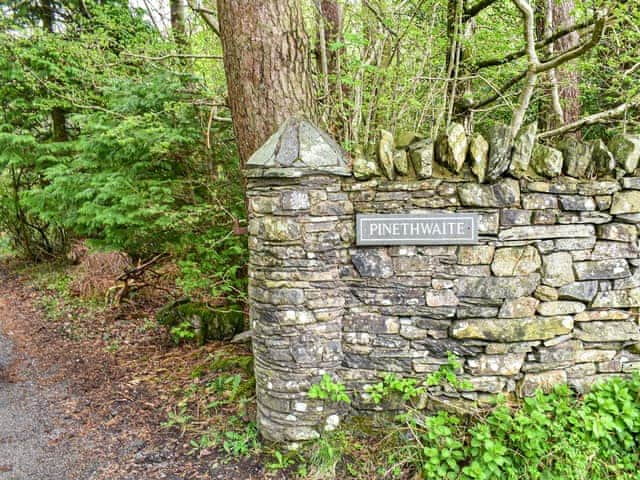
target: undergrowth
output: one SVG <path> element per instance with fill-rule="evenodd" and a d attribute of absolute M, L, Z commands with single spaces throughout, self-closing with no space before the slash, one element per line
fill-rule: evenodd
<path fill-rule="evenodd" d="M 510 480 L 576 480 L 637 479 L 640 462 L 639 446 L 640 418 L 640 373 L 630 378 L 616 378 L 594 385 L 590 393 L 579 397 L 565 385 L 557 386 L 549 395 L 539 391 L 534 396 L 512 404 L 502 396 L 496 396 L 494 405 L 483 409 L 468 409 L 466 414 L 451 410 L 422 408 L 428 401 L 430 386 L 447 384 L 450 388 L 463 389 L 467 386 L 454 375 L 460 364 L 451 356 L 448 364 L 421 382 L 388 374 L 382 381 L 366 389 L 372 402 L 400 401 L 405 407 L 398 414 L 388 413 L 365 417 L 352 417 L 339 431 L 326 433 L 302 451 L 288 456 L 291 462 L 297 462 L 299 478 L 411 479 Z M 327 377 L 312 388 L 311 396 L 335 402 L 351 402 L 344 395 L 344 386 Z M 276 456 L 277 464 L 291 465 Z"/>

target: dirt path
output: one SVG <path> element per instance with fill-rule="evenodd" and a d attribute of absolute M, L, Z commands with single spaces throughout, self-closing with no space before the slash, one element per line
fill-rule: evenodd
<path fill-rule="evenodd" d="M 200 347 L 186 345 L 178 348 L 163 340 L 161 332 L 148 328 L 148 312 L 109 311 L 97 312 L 69 309 L 53 319 L 45 310 L 46 302 L 58 301 L 54 292 L 34 288 L 15 274 L 0 260 L 0 480 L 254 480 L 286 477 L 266 473 L 263 464 L 254 458 L 231 459 L 219 450 L 206 452 L 206 456 L 189 454 L 192 448 L 180 432 L 162 427 L 168 412 L 176 403 L 173 393 L 192 384 L 191 372 L 214 354 L 221 345 L 210 344 Z"/>
<path fill-rule="evenodd" d="M 0 268 L 0 480 L 32 480 L 88 478 L 94 468 L 79 459 L 83 457 L 78 436 L 78 425 L 64 411 L 64 406 L 69 400 L 69 394 L 65 386 L 59 383 L 46 384 L 32 361 L 16 348 L 8 330 L 9 325 L 21 320 L 12 307 L 14 290 L 11 286 L 12 282 L 5 271 Z"/>

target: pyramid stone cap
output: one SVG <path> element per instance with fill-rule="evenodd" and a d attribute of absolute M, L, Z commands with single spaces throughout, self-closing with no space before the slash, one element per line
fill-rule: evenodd
<path fill-rule="evenodd" d="M 351 176 L 351 169 L 347 159 L 347 155 L 337 142 L 326 133 L 319 129 L 303 116 L 295 116 L 288 119 L 266 143 L 255 152 L 246 164 L 246 173 L 248 177 L 296 177 L 313 174 L 329 174 L 345 176 Z"/>

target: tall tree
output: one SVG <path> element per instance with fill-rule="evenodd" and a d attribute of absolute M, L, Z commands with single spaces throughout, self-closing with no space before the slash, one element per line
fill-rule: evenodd
<path fill-rule="evenodd" d="M 178 46 L 183 47 L 186 43 L 185 9 L 183 0 L 170 0 L 170 14 L 172 31 L 175 42 Z"/>
<path fill-rule="evenodd" d="M 313 108 L 309 48 L 309 39 L 304 27 L 304 22 L 299 0 L 217 0 L 218 13 L 229 99 L 240 158 L 243 166 L 248 159 L 289 116 L 302 112 L 312 116 Z"/>
<path fill-rule="evenodd" d="M 578 68 L 565 67 L 558 68 L 556 73 L 557 77 L 559 95 L 563 111 L 563 123 L 572 123 L 580 118 L 579 77 Z M 574 25 L 575 21 L 573 17 L 573 12 L 575 8 L 574 0 L 557 0 L 551 2 L 552 12 L 552 27 L 554 31 L 566 28 Z M 579 43 L 580 39 L 579 33 L 575 31 L 561 38 L 555 43 L 555 50 L 559 52 L 564 52 L 576 47 Z"/>
<path fill-rule="evenodd" d="M 52 126 L 51 133 L 53 141 L 68 141 L 68 134 L 66 126 L 66 112 L 61 106 L 54 106 L 51 111 L 51 122 Z M 54 34 L 55 30 L 55 6 L 52 0 L 41 0 L 40 9 L 41 17 L 43 28 L 47 33 Z"/>
<path fill-rule="evenodd" d="M 539 98 L 540 106 L 538 120 L 544 130 L 552 129 L 577 120 L 580 116 L 579 83 L 579 75 L 577 69 L 564 66 L 559 68 L 550 70 L 545 76 L 547 80 L 543 90 L 544 94 Z M 537 6 L 537 35 L 540 40 L 548 39 L 557 31 L 570 29 L 575 23 L 572 14 L 575 7 L 574 0 L 545 0 Z M 580 34 L 576 31 L 572 31 L 547 45 L 547 55 L 551 56 L 555 53 L 563 53 L 576 47 L 580 41 Z"/>

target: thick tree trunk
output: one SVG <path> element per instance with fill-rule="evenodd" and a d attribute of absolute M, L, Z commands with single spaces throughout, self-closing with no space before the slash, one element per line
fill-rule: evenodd
<path fill-rule="evenodd" d="M 305 28 L 299 2 L 295 0 L 218 0 L 217 4 L 229 98 L 238 148 L 243 167 L 250 157 L 289 116 L 300 113 L 312 116 L 313 107 L 310 70 L 309 41 Z"/>
<path fill-rule="evenodd" d="M 170 12 L 172 31 L 175 41 L 179 47 L 183 47 L 186 43 L 185 11 L 185 6 L 182 0 L 170 0 Z"/>

